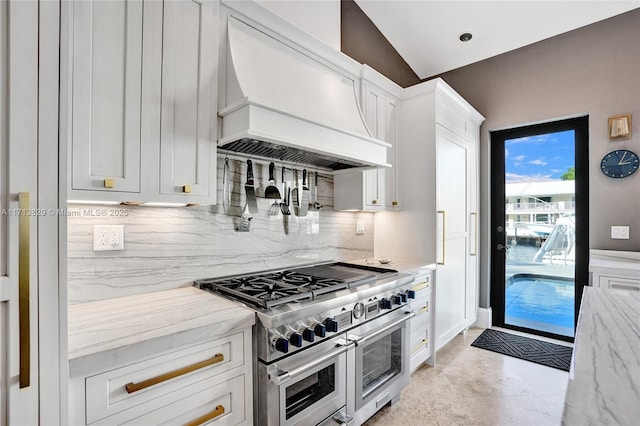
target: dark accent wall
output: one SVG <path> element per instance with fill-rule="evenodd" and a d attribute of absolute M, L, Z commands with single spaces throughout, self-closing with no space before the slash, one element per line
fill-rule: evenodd
<path fill-rule="evenodd" d="M 640 116 L 640 50 L 637 45 L 640 38 L 640 8 L 626 13 L 441 75 L 441 77 L 482 114 L 487 118 L 481 129 L 480 153 L 481 159 L 481 242 L 483 248 L 481 262 L 481 306 L 488 307 L 488 292 L 489 238 L 488 234 L 489 200 L 492 189 L 489 173 L 491 169 L 489 131 L 515 127 L 562 118 L 589 114 L 588 168 L 589 172 L 589 248 L 640 252 L 640 172 L 621 180 L 609 178 L 600 172 L 600 161 L 607 152 L 617 149 L 628 149 L 640 153 L 640 120 L 634 119 Z M 633 113 L 633 137 L 629 140 L 612 142 L 608 141 L 608 117 L 624 113 Z M 631 233 L 629 240 L 614 240 L 609 237 L 611 225 L 630 225 Z"/>
<path fill-rule="evenodd" d="M 374 24 L 353 0 L 341 0 L 341 51 L 360 63 L 366 64 L 373 68 L 402 87 L 407 87 L 419 83 L 420 79 Z"/>

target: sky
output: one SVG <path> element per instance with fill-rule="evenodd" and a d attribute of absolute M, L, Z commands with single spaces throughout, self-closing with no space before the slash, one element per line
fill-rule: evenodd
<path fill-rule="evenodd" d="M 574 130 L 506 140 L 505 145 L 505 173 L 506 183 L 512 183 L 538 181 L 560 180 L 561 175 L 565 173 L 571 167 L 575 167 L 574 142 Z"/>

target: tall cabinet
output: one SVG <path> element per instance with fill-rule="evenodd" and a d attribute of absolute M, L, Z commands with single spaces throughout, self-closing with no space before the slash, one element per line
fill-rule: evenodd
<path fill-rule="evenodd" d="M 62 424 L 61 411 L 64 389 L 60 371 L 65 361 L 61 360 L 60 342 L 65 339 L 59 329 L 60 290 L 58 282 L 60 219 L 58 215 L 58 170 L 57 109 L 58 77 L 57 68 L 58 48 L 57 25 L 59 13 L 57 2 L 27 2 L 13 0 L 0 2 L 0 425 L 33 425 L 41 423 Z"/>
<path fill-rule="evenodd" d="M 375 215 L 376 256 L 404 257 L 437 264 L 436 273 L 437 288 L 435 300 L 435 350 L 441 348 L 457 334 L 473 324 L 477 320 L 479 283 L 478 262 L 478 161 L 479 128 L 484 118 L 440 78 L 405 89 L 398 110 L 398 144 L 401 148 L 397 157 L 397 165 L 399 196 L 403 201 L 402 211 L 394 214 L 392 219 L 387 215 Z"/>

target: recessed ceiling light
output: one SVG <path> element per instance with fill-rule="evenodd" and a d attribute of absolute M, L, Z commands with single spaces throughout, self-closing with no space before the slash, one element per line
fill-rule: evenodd
<path fill-rule="evenodd" d="M 465 42 L 467 42 L 472 39 L 472 34 L 468 32 L 464 32 L 466 33 L 462 33 L 459 37 L 460 41 Z"/>

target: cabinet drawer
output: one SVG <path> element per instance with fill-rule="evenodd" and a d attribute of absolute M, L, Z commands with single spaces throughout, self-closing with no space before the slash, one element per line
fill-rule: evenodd
<path fill-rule="evenodd" d="M 636 279 L 623 277 L 606 276 L 600 276 L 599 283 L 600 288 L 606 288 L 619 290 L 634 291 L 640 291 L 640 279 Z"/>
<path fill-rule="evenodd" d="M 174 425 L 209 424 L 218 426 L 239 424 L 246 419 L 245 404 L 244 374 L 206 389 L 195 394 L 169 404 L 159 409 L 134 419 L 123 424 L 136 425 Z"/>
<path fill-rule="evenodd" d="M 191 394 L 196 390 L 190 390 L 193 384 L 211 377 L 219 377 L 228 371 L 244 364 L 244 347 L 243 333 L 238 333 L 230 336 L 166 354 L 122 367 L 86 378 L 85 382 L 86 402 L 86 422 L 91 423 L 125 410 L 145 404 L 144 413 L 163 407 L 166 403 L 162 401 L 160 397 L 185 388 Z M 229 379 L 221 376 L 221 380 Z"/>
<path fill-rule="evenodd" d="M 416 317 L 411 320 L 410 325 L 410 335 L 409 340 L 411 348 L 420 343 L 423 339 L 425 339 L 428 331 L 429 323 L 430 316 L 422 314 Z"/>
<path fill-rule="evenodd" d="M 427 276 L 417 277 L 415 280 L 411 288 L 411 290 L 415 292 L 415 298 L 418 299 L 426 297 L 430 294 L 431 290 L 431 275 L 425 275 Z"/>

